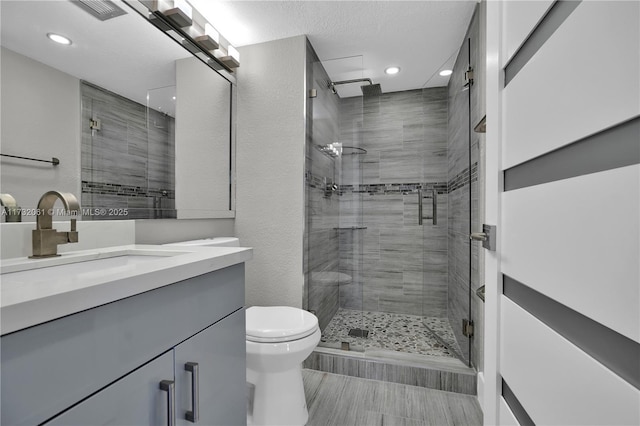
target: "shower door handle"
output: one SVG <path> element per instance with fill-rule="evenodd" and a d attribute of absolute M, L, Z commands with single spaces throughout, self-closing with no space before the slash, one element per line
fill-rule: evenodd
<path fill-rule="evenodd" d="M 431 189 L 432 195 L 432 209 L 433 213 L 431 217 L 423 217 L 423 189 L 418 189 L 418 224 L 421 225 L 423 224 L 423 219 L 432 219 L 432 224 L 437 226 L 437 192 L 435 188 Z"/>
<path fill-rule="evenodd" d="M 422 189 L 418 189 L 418 224 L 421 225 L 423 224 L 423 196 Z"/>
<path fill-rule="evenodd" d="M 433 225 L 437 225 L 437 192 L 435 188 L 433 188 L 432 191 L 432 213 L 433 211 L 432 218 L 432 223 Z"/>

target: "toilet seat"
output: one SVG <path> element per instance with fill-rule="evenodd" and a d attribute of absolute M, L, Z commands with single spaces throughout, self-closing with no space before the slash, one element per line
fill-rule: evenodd
<path fill-rule="evenodd" d="M 246 309 L 246 340 L 258 343 L 275 343 L 292 341 L 302 339 L 311 335 L 318 329 L 318 321 L 316 316 L 304 310 L 287 306 L 261 307 L 254 306 Z"/>

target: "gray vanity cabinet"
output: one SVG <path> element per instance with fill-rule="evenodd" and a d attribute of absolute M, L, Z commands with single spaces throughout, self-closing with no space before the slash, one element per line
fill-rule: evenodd
<path fill-rule="evenodd" d="M 197 400 L 195 406 L 199 419 L 197 425 L 223 425 L 228 426 L 246 424 L 246 383 L 237 380 L 238 377 L 245 377 L 246 366 L 244 356 L 237 356 L 246 352 L 245 336 L 237 334 L 237 329 L 245 330 L 245 315 L 242 309 L 196 335 L 175 348 L 176 415 L 176 425 L 194 425 L 187 418 L 187 412 L 193 412 L 194 405 L 194 391 L 192 387 L 195 375 L 198 383 L 195 393 Z M 193 364 L 197 364 L 197 373 L 193 371 Z"/>
<path fill-rule="evenodd" d="M 244 263 L 232 266 L 202 275 L 3 336 L 0 341 L 1 359 L 1 425 L 29 425 L 40 424 L 63 425 L 167 425 L 167 392 L 160 390 L 160 381 L 175 381 L 175 411 L 177 424 L 193 424 L 185 420 L 185 413 L 191 410 L 193 373 L 185 370 L 185 363 L 198 363 L 199 378 L 200 425 L 230 425 L 246 423 L 245 367 Z"/>
<path fill-rule="evenodd" d="M 244 329 L 244 310 L 241 309 L 180 344 L 175 348 L 136 370 L 45 424 L 49 426 L 126 425 L 169 425 L 168 413 L 169 399 L 168 391 L 160 390 L 160 381 L 168 380 L 174 382 L 175 425 L 189 425 L 195 423 L 202 425 L 222 425 L 226 426 L 246 424 L 245 383 L 237 377 L 244 377 L 245 371 L 244 357 L 237 355 L 245 351 L 245 340 L 243 335 L 239 335 L 238 329 Z"/>

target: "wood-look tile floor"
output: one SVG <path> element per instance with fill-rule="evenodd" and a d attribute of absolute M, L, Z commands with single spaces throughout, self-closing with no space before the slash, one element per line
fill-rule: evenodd
<path fill-rule="evenodd" d="M 303 374 L 304 385 L 309 415 L 307 426 L 388 426 L 395 425 L 402 426 L 451 425 L 482 425 L 482 413 L 475 396 L 440 391 L 419 387 L 339 375 L 312 370 L 304 369 Z"/>

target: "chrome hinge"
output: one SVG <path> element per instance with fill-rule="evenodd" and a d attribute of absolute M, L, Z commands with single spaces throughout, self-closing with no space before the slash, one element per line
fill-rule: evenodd
<path fill-rule="evenodd" d="M 465 84 L 464 87 L 472 86 L 474 83 L 474 71 L 472 67 L 470 65 L 464 75 L 465 80 Z"/>
<path fill-rule="evenodd" d="M 91 120 L 90 118 L 90 126 L 89 126 L 91 130 L 101 130 L 101 120 L 100 120 L 96 118 L 92 118 Z"/>
<path fill-rule="evenodd" d="M 464 319 L 462 321 L 463 329 L 462 331 L 464 336 L 469 337 L 473 337 L 474 333 L 474 323 L 472 320 Z"/>

